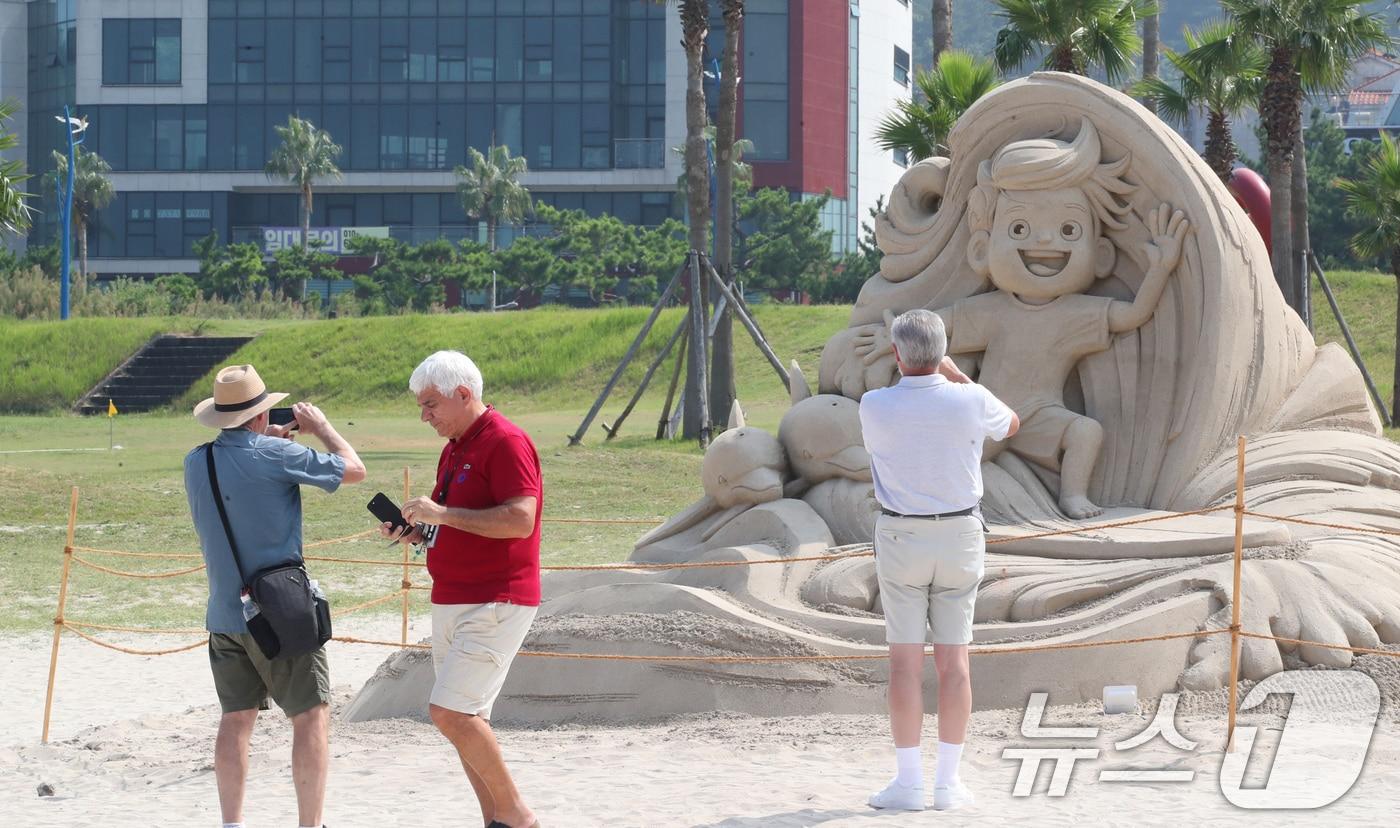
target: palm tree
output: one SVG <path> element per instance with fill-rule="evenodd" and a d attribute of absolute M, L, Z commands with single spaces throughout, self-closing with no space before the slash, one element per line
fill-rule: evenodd
<path fill-rule="evenodd" d="M 917 99 L 899 101 L 895 110 L 885 117 L 876 131 L 877 144 L 883 149 L 905 151 L 913 162 L 947 154 L 947 137 L 958 118 L 977 100 L 998 86 L 1000 82 L 995 64 L 989 59 L 980 59 L 958 49 L 944 52 L 933 71 L 917 71 L 915 80 L 922 102 Z"/>
<path fill-rule="evenodd" d="M 77 240 L 79 255 L 79 276 L 75 284 L 80 294 L 85 288 L 88 271 L 87 262 L 87 227 L 96 212 L 108 206 L 116 194 L 110 176 L 112 170 L 109 164 L 96 153 L 83 150 L 80 145 L 74 148 L 75 165 L 71 222 Z M 68 160 L 64 153 L 53 151 L 55 167 L 48 175 L 47 186 L 50 191 L 58 191 L 61 182 L 66 183 L 68 172 Z"/>
<path fill-rule="evenodd" d="M 339 180 L 343 177 L 336 162 L 342 151 L 333 141 L 329 133 L 318 128 L 309 121 L 289 115 L 286 126 L 278 126 L 274 129 L 283 142 L 274 151 L 265 168 L 268 177 L 280 177 L 297 187 L 301 195 L 301 245 L 303 250 L 308 249 L 310 223 L 313 210 L 313 183 L 318 177 Z"/>
<path fill-rule="evenodd" d="M 1364 12 L 1365 0 L 1221 0 L 1222 9 L 1233 18 L 1238 37 L 1258 44 L 1269 57 L 1260 103 L 1260 112 L 1267 134 L 1266 155 L 1271 195 L 1271 230 L 1274 275 L 1291 307 L 1306 315 L 1304 270 L 1296 261 L 1291 228 L 1293 211 L 1292 176 L 1300 129 L 1300 113 L 1304 92 L 1339 88 L 1344 84 L 1352 62 L 1372 49 L 1387 50 L 1391 44 L 1383 18 Z M 1211 50 L 1197 50 L 1199 59 L 1209 58 L 1213 52 L 1232 47 L 1228 44 L 1218 44 Z"/>
<path fill-rule="evenodd" d="M 932 63 L 936 68 L 943 53 L 952 48 L 952 0 L 932 0 L 932 22 L 933 38 Z"/>
<path fill-rule="evenodd" d="M 1373 152 L 1363 178 L 1355 180 L 1338 180 L 1334 184 L 1345 193 L 1349 214 L 1363 221 L 1364 228 L 1351 238 L 1350 246 L 1361 258 L 1373 261 L 1385 257 L 1397 282 L 1397 316 L 1400 317 L 1400 150 L 1388 134 L 1381 131 L 1381 146 Z M 1390 425 L 1400 425 L 1400 328 L 1397 328 L 1394 386 L 1391 410 L 1397 419 Z"/>
<path fill-rule="evenodd" d="M 1144 18 L 1142 30 L 1143 47 L 1142 60 L 1142 80 L 1158 77 L 1159 73 L 1160 31 L 1160 19 L 1161 5 L 1159 1 L 1157 10 L 1152 14 Z M 1156 101 L 1147 98 L 1144 103 L 1150 111 L 1157 113 Z"/>
<path fill-rule="evenodd" d="M 1231 118 L 1257 102 L 1268 61 L 1267 54 L 1253 42 L 1236 36 L 1229 20 L 1208 21 L 1197 33 L 1188 28 L 1182 30 L 1187 51 L 1182 54 L 1168 48 L 1165 52 L 1168 62 L 1175 68 L 1178 78 L 1174 84 L 1160 77 L 1146 77 L 1134 87 L 1133 93 L 1156 104 L 1159 115 L 1173 124 L 1183 125 L 1195 108 L 1204 108 L 1208 119 L 1203 157 L 1222 182 L 1228 183 L 1237 151 L 1231 132 Z M 1197 58 L 1206 49 L 1207 58 Z M 1223 43 L 1230 48 L 1215 48 Z"/>
<path fill-rule="evenodd" d="M 458 165 L 453 172 L 457 178 L 457 194 L 464 211 L 473 218 L 486 223 L 488 248 L 493 253 L 496 249 L 496 234 L 499 223 L 518 224 L 532 212 L 532 203 L 528 189 L 517 180 L 528 170 L 525 157 L 511 156 L 508 146 L 492 145 L 485 156 L 474 147 L 468 148 L 469 166 Z M 494 281 L 491 290 L 489 307 L 494 311 L 497 302 Z"/>
<path fill-rule="evenodd" d="M 1138 21 L 1157 12 L 1153 0 L 994 0 L 1007 24 L 997 34 L 994 51 L 997 64 L 1003 71 L 1016 69 L 1033 56 L 1044 52 L 1043 68 L 1086 75 L 1092 65 L 1101 67 L 1110 83 L 1116 83 L 1127 74 L 1143 45 L 1137 31 Z"/>
<path fill-rule="evenodd" d="M 20 235 L 28 231 L 32 209 L 25 201 L 30 195 L 20 189 L 21 183 L 30 177 L 24 171 L 23 161 L 17 159 L 0 159 L 0 232 Z M 13 100 L 0 101 L 0 154 L 18 147 L 18 136 L 5 130 L 4 125 L 18 110 L 19 104 Z"/>
<path fill-rule="evenodd" d="M 706 250 L 709 234 L 709 175 L 705 136 L 708 118 L 703 84 L 705 43 L 709 29 L 709 0 L 677 0 L 687 69 L 685 171 L 687 182 L 687 214 L 689 229 L 689 243 L 692 251 Z M 689 359 L 684 393 L 686 402 L 682 422 L 682 434 L 685 439 L 700 439 L 703 448 L 709 431 L 709 414 L 700 403 L 703 391 L 708 392 L 707 366 L 702 358 Z M 698 293 L 690 301 L 699 303 L 702 318 L 708 318 L 709 284 L 701 279 Z M 704 355 L 704 338 L 692 338 L 690 346 L 692 355 Z"/>
<path fill-rule="evenodd" d="M 721 0 L 725 34 L 720 74 L 720 97 L 717 115 L 715 146 L 716 214 L 714 264 L 719 275 L 727 282 L 732 281 L 734 204 L 733 196 L 735 167 L 731 160 L 736 148 L 737 95 L 739 63 L 739 49 L 745 10 L 744 0 Z M 726 306 L 718 321 L 712 338 L 710 408 L 711 423 L 725 423 L 736 393 L 735 385 L 732 322 L 732 310 Z"/>

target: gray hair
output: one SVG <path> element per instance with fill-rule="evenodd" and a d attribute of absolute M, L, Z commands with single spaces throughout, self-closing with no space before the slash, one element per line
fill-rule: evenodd
<path fill-rule="evenodd" d="M 476 399 L 482 399 L 483 383 L 481 372 L 472 360 L 460 352 L 448 350 L 433 353 L 421 362 L 413 372 L 409 381 L 409 389 L 416 395 L 421 393 L 431 385 L 444 395 L 451 395 L 460 385 L 469 388 Z"/>
<path fill-rule="evenodd" d="M 898 350 L 900 359 L 904 366 L 912 370 L 920 371 L 936 368 L 946 354 L 947 340 L 944 323 L 936 313 L 922 308 L 905 312 L 896 318 L 891 325 L 891 338 Z"/>

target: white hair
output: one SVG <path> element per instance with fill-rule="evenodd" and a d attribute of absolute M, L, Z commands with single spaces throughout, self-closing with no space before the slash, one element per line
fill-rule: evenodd
<path fill-rule="evenodd" d="M 900 359 L 906 367 L 915 371 L 936 368 L 946 354 L 947 342 L 945 327 L 941 318 L 934 312 L 922 308 L 902 313 L 891 325 L 891 337 L 899 352 Z"/>
<path fill-rule="evenodd" d="M 459 386 L 466 386 L 477 400 L 482 400 L 483 380 L 480 370 L 468 356 L 456 351 L 444 350 L 433 353 L 421 362 L 412 373 L 409 382 L 409 389 L 416 395 L 422 393 L 427 387 L 432 386 L 445 396 L 454 393 Z"/>

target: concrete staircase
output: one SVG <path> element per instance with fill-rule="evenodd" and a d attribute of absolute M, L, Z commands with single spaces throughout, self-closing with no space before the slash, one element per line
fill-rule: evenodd
<path fill-rule="evenodd" d="M 73 410 L 82 414 L 106 414 L 110 399 L 121 412 L 142 412 L 164 407 L 182 395 L 195 382 L 223 363 L 252 337 L 207 337 L 163 335 L 154 338 L 78 401 Z"/>

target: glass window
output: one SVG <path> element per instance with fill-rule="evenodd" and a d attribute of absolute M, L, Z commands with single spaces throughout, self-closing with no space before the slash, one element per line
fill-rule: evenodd
<path fill-rule="evenodd" d="M 128 84 L 127 60 L 128 52 L 128 21 L 124 19 L 103 19 L 102 67 L 104 85 Z"/>
<path fill-rule="evenodd" d="M 263 108 L 254 106 L 238 107 L 235 128 L 234 166 L 238 170 L 254 170 L 261 169 L 265 163 L 264 139 L 266 130 Z"/>
<path fill-rule="evenodd" d="M 556 18 L 554 22 L 553 73 L 554 79 L 560 81 L 577 81 L 581 79 L 582 63 L 582 49 L 578 18 Z"/>
<path fill-rule="evenodd" d="M 788 104 L 784 101 L 745 101 L 743 116 L 743 134 L 754 143 L 752 157 L 757 160 L 785 160 L 788 156 Z"/>
<path fill-rule="evenodd" d="M 290 83 L 293 79 L 293 28 L 283 23 L 269 23 L 266 32 L 265 71 L 265 82 L 272 84 Z"/>
<path fill-rule="evenodd" d="M 352 38 L 350 50 L 345 56 L 348 61 L 352 53 L 358 57 L 351 65 L 351 80 L 355 82 L 375 82 L 378 78 L 379 60 L 377 59 L 380 53 L 379 34 L 380 21 L 376 19 L 355 19 L 352 24 Z"/>
<path fill-rule="evenodd" d="M 495 129 L 495 144 L 509 147 L 514 155 L 522 155 L 522 113 L 521 104 L 498 104 L 496 108 Z"/>
<path fill-rule="evenodd" d="M 127 246 L 126 255 L 130 257 L 148 257 L 154 254 L 154 193 L 129 193 L 126 200 L 126 224 Z"/>
<path fill-rule="evenodd" d="M 495 129 L 495 123 L 492 105 L 487 104 L 467 104 L 466 109 L 466 145 L 475 148 L 483 154 L 489 149 L 493 133 Z M 466 156 L 465 150 L 460 160 L 465 164 Z"/>
<path fill-rule="evenodd" d="M 177 257 L 181 255 L 183 244 L 183 194 L 179 192 L 160 192 L 155 194 L 155 255 L 161 257 Z"/>
<path fill-rule="evenodd" d="M 894 77 L 897 82 L 907 87 L 909 83 L 910 59 L 910 55 L 898 46 L 894 46 Z"/>
<path fill-rule="evenodd" d="M 548 169 L 554 167 L 553 148 L 553 132 L 550 114 L 551 106 L 547 104 L 527 104 L 523 111 L 523 132 L 524 154 L 531 169 Z"/>
<path fill-rule="evenodd" d="M 389 170 L 407 168 L 406 149 L 407 107 L 402 105 L 385 105 L 380 108 L 380 169 Z"/>
<path fill-rule="evenodd" d="M 155 170 L 155 145 L 154 108 L 150 106 L 133 106 L 127 108 L 128 122 L 127 126 L 128 170 Z"/>
<path fill-rule="evenodd" d="M 227 105 L 209 105 L 208 110 L 208 134 L 215 138 L 208 145 L 208 169 L 225 171 L 234 169 L 234 144 L 231 139 L 235 131 L 235 107 Z"/>
<path fill-rule="evenodd" d="M 407 194 L 384 194 L 383 199 L 383 208 L 382 223 L 386 225 L 410 225 L 412 221 L 412 204 L 411 197 Z"/>
<path fill-rule="evenodd" d="M 209 40 L 208 47 L 208 67 L 210 84 L 231 83 L 235 81 L 236 23 L 232 20 L 211 20 L 208 25 Z"/>
<path fill-rule="evenodd" d="M 203 106 L 186 106 L 185 110 L 184 129 L 184 170 L 204 170 L 207 165 L 207 151 L 208 137 L 207 120 Z"/>
<path fill-rule="evenodd" d="M 355 198 L 356 226 L 384 226 L 383 211 L 383 197 L 377 194 L 357 194 Z"/>
<path fill-rule="evenodd" d="M 294 80 L 298 83 L 316 83 L 321 80 L 322 50 L 322 26 L 321 21 L 302 17 L 297 20 L 294 32 L 295 41 L 294 70 Z"/>
<path fill-rule="evenodd" d="M 358 170 L 374 170 L 379 168 L 379 107 L 375 105 L 355 105 L 350 108 L 352 113 L 350 122 L 352 133 L 351 144 L 350 168 Z"/>
<path fill-rule="evenodd" d="M 181 80 L 181 21 L 177 19 L 160 19 L 155 22 L 155 83 L 160 84 L 178 84 Z"/>
<path fill-rule="evenodd" d="M 489 20 L 470 20 L 467 26 L 467 46 L 469 81 L 475 83 L 489 83 L 494 80 L 495 50 L 494 27 Z"/>
<path fill-rule="evenodd" d="M 135 18 L 131 19 L 103 19 L 102 59 L 103 83 L 110 85 L 176 84 L 180 82 L 181 50 L 180 20 L 171 18 Z"/>
<path fill-rule="evenodd" d="M 155 74 L 154 19 L 131 19 L 127 21 L 129 29 L 128 68 L 128 83 L 136 85 L 148 85 L 154 83 Z"/>
<path fill-rule="evenodd" d="M 436 134 L 440 140 L 443 157 L 442 167 L 449 169 L 465 162 L 466 154 L 466 109 L 463 104 L 441 104 L 437 107 Z"/>
<path fill-rule="evenodd" d="M 435 107 L 428 105 L 411 107 L 409 113 L 408 152 L 408 167 L 414 169 L 442 169 L 446 163 L 446 154 L 438 135 Z"/>
<path fill-rule="evenodd" d="M 343 166 L 348 165 L 350 161 L 351 143 L 353 136 L 350 120 L 350 107 L 342 104 L 328 104 L 322 107 L 319 126 L 329 134 L 334 142 L 341 148 L 341 152 L 337 159 L 337 164 Z"/>
<path fill-rule="evenodd" d="M 578 169 L 581 165 L 580 108 L 578 104 L 559 104 L 553 107 L 553 167 L 560 169 Z"/>
<path fill-rule="evenodd" d="M 156 146 L 155 150 L 156 170 L 179 170 L 183 168 L 183 119 L 182 106 L 159 106 L 157 110 L 155 129 Z"/>
<path fill-rule="evenodd" d="M 753 98 L 750 84 L 786 84 L 788 77 L 788 23 L 786 15 L 760 14 L 748 14 L 745 20 L 743 43 L 744 47 L 742 80 L 746 100 Z M 775 99 L 770 94 L 762 99 Z"/>
<path fill-rule="evenodd" d="M 242 19 L 237 22 L 237 40 L 235 81 L 244 84 L 261 84 L 264 80 L 264 67 L 266 54 L 265 31 L 264 21 L 260 19 Z"/>
<path fill-rule="evenodd" d="M 496 81 L 511 82 L 520 81 L 522 77 L 523 49 L 523 21 L 519 19 L 509 19 L 504 18 L 496 20 Z"/>
<path fill-rule="evenodd" d="M 127 107 L 120 106 L 102 107 L 100 115 L 99 133 L 101 140 L 101 154 L 115 170 L 130 170 L 127 160 Z"/>
<path fill-rule="evenodd" d="M 439 21 L 433 18 L 412 20 L 410 24 L 408 66 L 408 81 L 433 82 L 438 80 L 438 29 Z"/>

